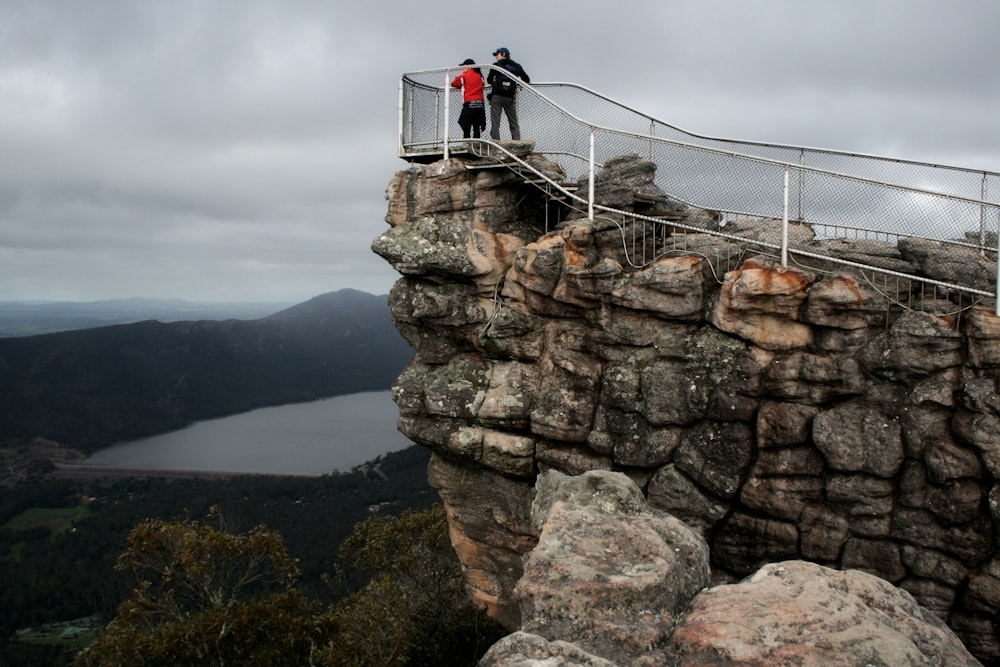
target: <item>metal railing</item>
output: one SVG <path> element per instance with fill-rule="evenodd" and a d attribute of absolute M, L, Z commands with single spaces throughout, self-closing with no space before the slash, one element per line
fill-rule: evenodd
<path fill-rule="evenodd" d="M 995 299 L 1000 289 L 997 267 L 997 240 L 1000 230 L 1000 202 L 989 199 L 1000 194 L 1000 173 L 821 149 L 713 138 L 695 135 L 641 113 L 582 86 L 566 83 L 522 84 L 517 100 L 522 136 L 534 141 L 534 152 L 559 163 L 570 181 L 593 183 L 594 173 L 610 158 L 634 153 L 657 164 L 654 183 L 668 196 L 692 207 L 721 213 L 724 221 L 747 218 L 773 222 L 768 238 L 745 239 L 724 230 L 690 229 L 772 249 L 786 266 L 790 256 L 832 262 L 857 269 L 920 282 L 948 294 L 951 290 L 980 300 Z M 399 83 L 399 156 L 409 158 L 447 153 L 461 138 L 456 122 L 462 105 L 461 93 L 448 85 L 463 67 L 406 73 Z M 973 262 L 969 270 L 950 272 L 896 270 L 907 263 L 898 256 L 897 243 L 902 238 L 926 239 L 951 250 L 954 262 Z M 592 185 L 586 201 L 565 189 L 563 197 L 576 199 L 593 220 L 595 210 L 632 218 L 638 224 L 664 226 L 665 222 L 595 205 Z M 815 238 L 803 243 L 800 235 L 789 235 L 789 225 L 803 222 L 815 232 Z M 831 241 L 851 239 L 852 253 L 830 252 Z M 504 120 L 501 137 L 509 137 Z M 493 66 L 481 65 L 484 76 Z M 888 258 L 871 262 L 866 256 Z"/>

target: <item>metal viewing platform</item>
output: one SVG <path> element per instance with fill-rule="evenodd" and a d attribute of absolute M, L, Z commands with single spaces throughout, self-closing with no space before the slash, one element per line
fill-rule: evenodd
<path fill-rule="evenodd" d="M 655 184 L 670 197 L 690 207 L 718 212 L 723 222 L 715 229 L 691 227 L 688 232 L 720 236 L 772 255 L 784 265 L 832 262 L 869 279 L 906 281 L 920 291 L 933 290 L 937 299 L 968 305 L 987 302 L 996 311 L 1000 280 L 997 269 L 1000 217 L 1000 173 L 832 150 L 714 138 L 689 133 L 584 87 L 569 83 L 522 84 L 517 100 L 522 135 L 533 143 L 532 152 L 559 164 L 568 176 L 563 183 L 553 180 L 512 149 L 505 126 L 501 140 L 462 138 L 457 123 L 462 104 L 461 92 L 449 86 L 460 67 L 405 73 L 399 81 L 398 155 L 407 161 L 425 163 L 460 154 L 471 168 L 507 167 L 546 190 L 551 196 L 572 203 L 593 220 L 595 216 L 612 217 L 624 224 L 649 226 L 653 235 L 684 230 L 684 224 L 608 208 L 578 195 L 572 183 L 590 182 L 610 157 L 636 154 L 656 164 Z M 916 273 L 896 270 L 892 257 L 904 241 L 930 241 L 936 259 Z M 756 219 L 774 227 L 768 238 L 743 238 L 726 232 L 726 220 Z M 815 235 L 811 240 L 788 232 L 791 225 L 807 225 Z M 860 253 L 831 252 L 837 241 L 849 241 Z M 960 267 L 938 271 L 946 263 Z M 479 65 L 485 75 L 493 65 Z"/>

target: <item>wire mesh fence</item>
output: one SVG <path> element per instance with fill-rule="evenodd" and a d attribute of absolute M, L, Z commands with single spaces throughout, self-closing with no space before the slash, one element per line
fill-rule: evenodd
<path fill-rule="evenodd" d="M 904 279 L 911 278 L 945 291 L 957 289 L 978 297 L 995 298 L 997 290 L 997 238 L 1000 227 L 1000 174 L 917 162 L 820 149 L 711 138 L 689 133 L 573 83 L 523 85 L 516 98 L 522 137 L 534 141 L 534 151 L 560 163 L 569 182 L 580 183 L 614 156 L 637 155 L 656 164 L 654 182 L 666 195 L 689 206 L 721 213 L 724 225 L 710 232 L 726 237 L 725 222 L 747 217 L 768 222 L 773 228 L 751 239 L 787 253 L 839 262 Z M 445 145 L 463 141 L 457 124 L 463 95 L 449 83 L 463 68 L 407 73 L 400 81 L 400 156 L 441 153 Z M 901 239 L 923 239 L 947 248 L 949 254 L 926 263 L 918 273 L 904 261 Z M 794 235 L 786 242 L 782 230 L 786 223 L 808 225 L 810 235 Z M 500 124 L 500 139 L 511 138 L 505 118 Z M 943 271 L 944 264 L 964 264 L 965 270 Z M 849 252 L 834 242 L 846 240 L 852 243 Z M 481 65 L 484 78 L 493 66 Z M 651 219 L 634 224 L 658 224 Z"/>

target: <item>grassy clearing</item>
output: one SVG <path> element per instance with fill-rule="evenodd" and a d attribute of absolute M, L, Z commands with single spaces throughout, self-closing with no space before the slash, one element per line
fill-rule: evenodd
<path fill-rule="evenodd" d="M 48 528 L 52 533 L 53 538 L 71 529 L 74 523 L 83 519 L 89 515 L 90 509 L 82 504 L 75 507 L 63 508 L 33 508 L 20 513 L 5 524 L 5 527 L 15 532 L 42 527 Z"/>

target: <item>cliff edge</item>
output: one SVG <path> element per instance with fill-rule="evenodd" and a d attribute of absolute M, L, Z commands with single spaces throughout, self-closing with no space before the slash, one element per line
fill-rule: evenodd
<path fill-rule="evenodd" d="M 397 172 L 387 189 L 389 228 L 371 246 L 402 275 L 389 296 L 394 322 L 418 354 L 393 385 L 403 434 L 433 451 L 429 474 L 447 509 L 452 536 L 473 597 L 512 631 L 527 620 L 516 587 L 535 557 L 540 527 L 531 520 L 537 478 L 549 471 L 573 477 L 592 471 L 614 471 L 630 478 L 649 507 L 685 523 L 705 543 L 714 584 L 768 580 L 778 566 L 804 579 L 835 581 L 856 569 L 894 585 L 951 628 L 979 660 L 1000 661 L 996 616 L 1000 606 L 1000 555 L 996 552 L 1000 466 L 1000 321 L 990 308 L 873 284 L 858 275 L 816 262 L 785 267 L 737 242 L 697 231 L 718 228 L 719 216 L 676 203 L 652 185 L 655 165 L 635 155 L 609 160 L 594 182 L 596 202 L 661 220 L 666 224 L 639 228 L 607 216 L 588 217 L 548 197 L 513 171 L 455 158 Z M 889 265 L 981 267 L 981 262 L 904 238 L 893 247 L 863 248 L 814 239 Z M 749 240 L 775 234 L 775 221 L 728 220 L 726 231 Z M 563 178 L 559 166 L 531 153 L 523 147 L 528 163 L 557 181 Z M 799 224 L 791 232 L 811 238 L 812 230 Z"/>

